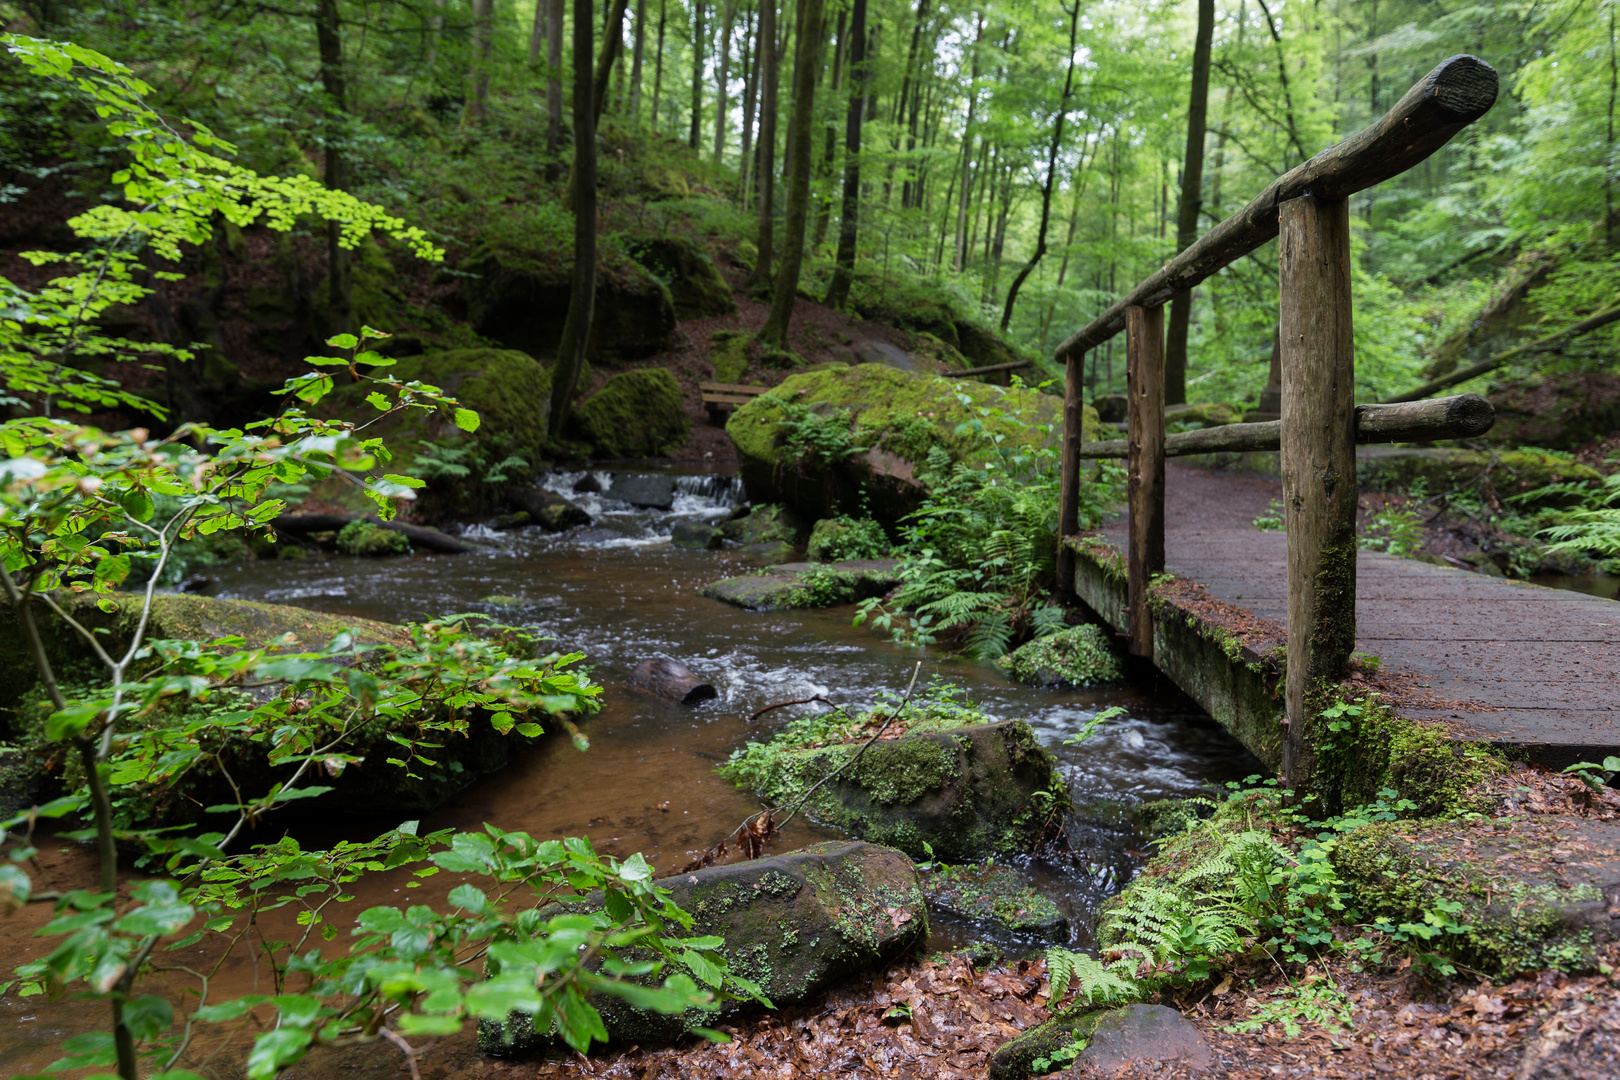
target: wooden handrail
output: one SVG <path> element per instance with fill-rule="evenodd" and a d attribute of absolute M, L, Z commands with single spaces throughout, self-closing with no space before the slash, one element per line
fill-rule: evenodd
<path fill-rule="evenodd" d="M 1474 437 L 1485 434 L 1495 423 L 1494 407 L 1480 395 L 1466 394 L 1411 403 L 1358 405 L 1356 409 L 1356 442 L 1363 444 L 1424 441 Z M 1279 450 L 1282 430 L 1281 420 L 1223 425 L 1166 436 L 1164 453 L 1168 457 L 1220 452 L 1262 452 Z M 1078 454 L 1082 459 L 1123 459 L 1129 455 L 1126 438 L 1083 443 Z"/>
<path fill-rule="evenodd" d="M 1276 180 L 1246 206 L 1209 231 L 1057 348 L 1054 355 L 1060 361 L 1094 348 L 1123 330 L 1129 306 L 1157 307 L 1279 235 L 1279 205 L 1307 194 L 1326 199 L 1342 199 L 1418 165 L 1493 106 L 1499 78 L 1493 66 L 1473 55 L 1459 54 L 1443 61 L 1409 90 L 1378 122 L 1323 151 Z"/>
<path fill-rule="evenodd" d="M 942 377 L 948 378 L 965 377 L 1012 371 L 1033 366 L 1030 360 L 1021 360 L 1015 362 L 1003 363 L 972 368 L 943 372 Z"/>

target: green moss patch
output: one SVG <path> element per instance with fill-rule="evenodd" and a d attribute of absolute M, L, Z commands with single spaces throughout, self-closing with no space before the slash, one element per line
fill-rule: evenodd
<path fill-rule="evenodd" d="M 884 595 L 899 584 L 894 560 L 847 560 L 836 563 L 782 563 L 761 574 L 745 575 L 712 582 L 703 587 L 701 595 L 752 610 L 809 609 L 830 607 Z"/>
<path fill-rule="evenodd" d="M 1009 678 L 1031 685 L 1066 685 L 1081 686 L 1117 682 L 1124 678 L 1121 665 L 1107 631 L 1100 625 L 1086 623 L 1029 641 L 1001 659 L 998 665 Z"/>
<path fill-rule="evenodd" d="M 1063 943 L 1069 939 L 1069 922 L 1054 902 L 1031 888 L 1020 874 L 1009 866 L 988 862 L 962 866 L 939 865 L 922 876 L 924 894 L 933 909 L 946 912 L 979 924 L 991 930 L 1042 940 Z"/>
<path fill-rule="evenodd" d="M 614 376 L 594 395 L 575 410 L 570 421 L 577 436 L 591 442 L 599 454 L 623 458 L 647 457 L 670 453 L 684 441 L 691 423 L 684 410 L 681 387 L 671 372 L 663 368 L 647 368 L 624 372 Z"/>
<path fill-rule="evenodd" d="M 384 528 L 375 522 L 366 520 L 355 520 L 346 524 L 336 537 L 335 544 L 339 551 L 349 555 L 364 557 L 381 557 L 410 554 L 411 550 L 410 542 L 404 534 Z"/>

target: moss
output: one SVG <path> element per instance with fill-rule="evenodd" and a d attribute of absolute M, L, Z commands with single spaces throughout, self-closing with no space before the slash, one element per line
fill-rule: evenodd
<path fill-rule="evenodd" d="M 410 554 L 412 548 L 407 537 L 399 532 L 383 528 L 375 522 L 361 519 L 349 522 L 337 535 L 335 544 L 339 551 L 352 556 L 369 557 L 381 557 Z"/>
<path fill-rule="evenodd" d="M 736 330 L 717 330 L 710 336 L 711 346 L 708 358 L 714 369 L 715 382 L 737 385 L 744 376 L 750 361 L 749 346 L 753 339 L 749 332 Z"/>
<path fill-rule="evenodd" d="M 700 245 L 683 237 L 667 234 L 636 234 L 625 238 L 624 245 L 631 257 L 656 276 L 669 289 L 677 319 L 682 321 L 704 317 L 728 314 L 737 309 L 731 288 L 718 270 L 708 252 Z"/>
<path fill-rule="evenodd" d="M 932 358 L 948 370 L 965 368 L 973 366 L 955 345 L 950 344 L 933 334 L 926 332 L 918 332 L 913 335 L 910 351 Z"/>
<path fill-rule="evenodd" d="M 1212 402 L 1166 407 L 1165 418 L 1169 431 L 1204 428 L 1241 422 L 1244 410 L 1234 404 L 1219 402 Z"/>
<path fill-rule="evenodd" d="M 1359 457 L 1357 472 L 1363 490 L 1406 491 L 1419 487 L 1433 493 L 1479 484 L 1500 498 L 1559 483 L 1598 483 L 1603 477 L 1592 467 L 1573 461 L 1568 455 L 1533 449 L 1494 451 L 1454 449 L 1399 449 L 1376 449 Z"/>
<path fill-rule="evenodd" d="M 730 519 L 721 525 L 721 530 L 726 539 L 743 544 L 753 544 L 777 542 L 796 544 L 804 537 L 805 531 L 803 523 L 793 511 L 779 504 L 766 504 L 754 507 L 744 515 Z"/>
<path fill-rule="evenodd" d="M 1079 686 L 1118 682 L 1123 678 L 1123 672 L 1107 632 L 1100 625 L 1087 623 L 1027 642 L 1012 653 L 1001 658 L 998 665 L 1009 678 L 1032 685 L 1048 685 L 1063 684 Z"/>
<path fill-rule="evenodd" d="M 960 866 L 939 866 L 923 876 L 923 891 L 931 906 L 987 926 L 1020 936 L 1062 942 L 1068 941 L 1069 923 L 1057 906 L 1051 900 L 1030 888 L 1018 872 L 1007 866 L 988 863 Z"/>
<path fill-rule="evenodd" d="M 1077 1008 L 1072 1006 L 1059 1012 L 1050 1019 L 1017 1035 L 1000 1046 L 992 1056 L 986 1080 L 1025 1080 L 1035 1074 L 1034 1063 L 1039 1058 L 1051 1059 L 1053 1052 L 1091 1037 L 1106 1010 L 1087 1007 Z"/>
<path fill-rule="evenodd" d="M 807 550 L 808 558 L 814 561 L 836 562 L 851 559 L 873 559 L 885 557 L 891 553 L 892 545 L 880 524 L 870 519 L 857 519 L 846 516 L 818 520 L 811 532 Z"/>
<path fill-rule="evenodd" d="M 647 368 L 628 371 L 614 376 L 599 391 L 574 411 L 571 422 L 579 437 L 589 440 L 600 454 L 616 457 L 647 457 L 670 453 L 684 441 L 691 423 L 684 410 L 682 391 L 673 374 L 665 368 Z"/>

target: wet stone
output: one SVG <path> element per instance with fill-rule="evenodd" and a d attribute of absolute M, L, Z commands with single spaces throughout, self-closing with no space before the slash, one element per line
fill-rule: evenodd
<path fill-rule="evenodd" d="M 899 584 L 895 560 L 848 560 L 836 563 L 786 563 L 776 566 L 768 573 L 727 578 L 705 585 L 701 595 L 750 610 L 810 609 L 830 607 L 884 595 Z"/>
<path fill-rule="evenodd" d="M 510 490 L 507 497 L 510 504 L 520 512 L 527 514 L 530 520 L 551 532 L 559 532 L 578 526 L 588 526 L 592 524 L 591 516 L 582 509 L 555 492 L 531 487 L 517 487 Z"/>
<path fill-rule="evenodd" d="M 960 866 L 940 866 L 923 875 L 923 889 L 930 908 L 965 919 L 990 932 L 1060 943 L 1069 941 L 1070 931 L 1068 920 L 1054 902 L 1032 889 L 1013 867 L 991 863 Z"/>
<path fill-rule="evenodd" d="M 1088 1070 L 1093 1074 L 1110 1075 L 1133 1063 L 1182 1061 L 1196 1071 L 1213 1065 L 1213 1053 L 1197 1028 L 1177 1011 L 1166 1006 L 1136 1004 L 1108 1011 L 1098 1018 L 1087 1047 L 1076 1060 L 1075 1073 Z"/>
<path fill-rule="evenodd" d="M 646 509 L 668 510 L 673 507 L 676 490 L 674 477 L 666 475 L 616 473 L 611 474 L 611 482 L 605 494 L 609 498 Z"/>
<path fill-rule="evenodd" d="M 687 521 L 676 522 L 672 532 L 671 541 L 674 547 L 704 550 L 717 550 L 723 545 L 724 540 L 722 532 L 705 521 Z"/>

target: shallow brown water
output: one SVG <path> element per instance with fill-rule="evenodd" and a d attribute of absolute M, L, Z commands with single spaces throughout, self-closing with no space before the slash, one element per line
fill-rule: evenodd
<path fill-rule="evenodd" d="M 991 666 L 896 646 L 878 633 L 851 627 L 852 608 L 807 612 L 748 613 L 699 596 L 704 582 L 750 569 L 736 554 L 679 550 L 668 544 L 669 529 L 680 516 L 724 516 L 735 484 L 724 478 L 691 478 L 671 514 L 634 510 L 608 500 L 587 500 L 599 528 L 555 537 L 533 530 L 501 534 L 473 533 L 489 543 L 479 554 L 368 560 L 328 557 L 260 562 L 216 569 L 212 595 L 299 605 L 322 611 L 394 621 L 420 620 L 459 611 L 479 611 L 540 630 L 564 649 L 582 651 L 604 691 L 602 711 L 582 724 L 592 744 L 584 754 L 559 737 L 522 751 L 506 770 L 466 789 L 447 807 L 423 820 L 422 828 L 476 828 L 485 821 L 542 837 L 584 834 L 607 855 L 642 852 L 663 872 L 671 872 L 734 829 L 758 804 L 716 775 L 713 768 L 750 739 L 765 738 L 809 706 L 772 711 L 750 726 L 747 716 L 768 703 L 820 694 L 851 706 L 873 702 L 880 691 L 902 692 L 916 662 L 923 661 L 921 686 L 936 677 L 961 686 L 991 716 L 1026 718 L 1059 760 L 1081 811 L 1070 824 L 1073 861 L 1024 867 L 1031 881 L 1071 915 L 1078 943 L 1086 943 L 1095 906 L 1122 887 L 1140 864 L 1143 842 L 1120 811 L 1128 803 L 1195 792 L 1261 770 L 1255 760 L 1167 681 L 1059 692 L 1006 682 Z M 20 1002 L 9 996 L 0 1000 L 1 1067 L 8 1073 L 47 1064 L 63 1035 L 100 1023 L 101 1012 L 76 1003 Z M 676 706 L 626 688 L 624 681 L 635 664 L 653 655 L 676 659 L 716 686 L 720 697 L 695 708 Z M 369 879 L 349 914 L 379 903 L 434 902 L 458 882 L 441 873 L 408 894 L 403 874 Z M 49 914 L 37 905 L 0 923 L 0 963 L 8 970 L 40 946 L 27 933 Z M 299 833 L 308 847 L 337 837 L 368 838 L 400 823 L 380 807 L 378 817 L 334 822 Z M 47 845 L 62 888 L 91 878 L 84 852 Z M 1079 748 L 1061 742 L 1099 710 L 1114 704 L 1127 710 Z M 799 818 L 774 843 L 779 852 L 838 835 Z M 252 993 L 256 974 L 244 958 L 229 968 L 219 992 Z M 973 934 L 969 928 L 936 918 L 936 948 L 960 942 Z M 553 482 L 567 490 L 572 475 Z"/>

